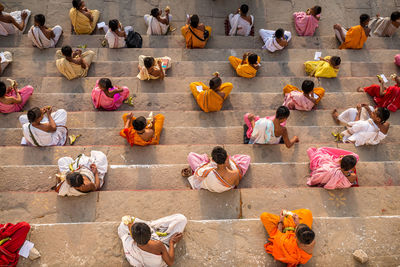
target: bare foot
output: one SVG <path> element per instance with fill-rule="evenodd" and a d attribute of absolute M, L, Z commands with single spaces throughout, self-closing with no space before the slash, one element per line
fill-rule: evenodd
<path fill-rule="evenodd" d="M 332 112 L 332 117 L 336 123 L 336 124 L 340 124 L 340 122 L 338 118 L 339 114 L 337 110 L 338 109 L 334 109 Z"/>
<path fill-rule="evenodd" d="M 357 90 L 357 92 L 364 92 L 364 91 L 363 87 L 358 87 Z"/>

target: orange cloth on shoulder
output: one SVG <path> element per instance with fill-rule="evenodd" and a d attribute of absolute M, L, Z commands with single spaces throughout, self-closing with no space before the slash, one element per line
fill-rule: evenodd
<path fill-rule="evenodd" d="M 155 145 L 159 144 L 161 132 L 162 132 L 164 120 L 165 120 L 165 116 L 161 114 L 158 114 L 154 116 L 154 134 L 152 138 L 148 141 L 144 141 L 140 136 L 134 129 L 132 125 L 129 126 L 129 128 L 125 128 L 120 131 L 120 136 L 121 136 L 126 139 L 131 146 L 136 145 L 142 146 L 151 145 Z M 126 122 L 128 114 L 124 114 L 123 116 L 124 126 Z M 134 117 L 132 117 L 132 121 L 133 120 L 137 119 Z"/>
<path fill-rule="evenodd" d="M 359 49 L 363 48 L 363 46 L 367 39 L 364 29 L 361 25 L 356 25 L 358 26 L 351 27 L 347 33 L 346 32 L 345 41 L 340 45 L 339 49 Z"/>

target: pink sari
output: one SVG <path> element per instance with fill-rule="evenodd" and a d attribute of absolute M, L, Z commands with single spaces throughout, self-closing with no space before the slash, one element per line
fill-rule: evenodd
<path fill-rule="evenodd" d="M 108 97 L 100 88 L 98 85 L 98 81 L 97 81 L 91 95 L 92 97 L 92 101 L 96 109 L 102 108 L 106 110 L 115 110 L 119 108 L 123 103 L 124 100 L 128 98 L 129 94 L 129 89 L 126 87 L 122 87 L 123 91 L 123 92 L 115 94 L 113 98 Z M 116 86 L 109 90 L 111 91 L 117 89 Z"/>
<path fill-rule="evenodd" d="M 34 89 L 32 86 L 28 85 L 19 90 L 20 96 L 21 94 L 22 102 L 19 104 L 6 104 L 0 103 L 0 113 L 8 113 L 17 112 L 21 111 L 28 100 L 33 93 Z M 11 90 L 13 91 L 5 95 L 11 97 L 16 97 L 16 94 L 14 90 Z"/>
<path fill-rule="evenodd" d="M 307 15 L 306 12 L 296 12 L 293 14 L 295 27 L 297 32 L 299 36 L 313 36 L 315 31 L 318 26 L 319 21 L 312 15 Z"/>
<path fill-rule="evenodd" d="M 311 186 L 320 185 L 326 189 L 347 188 L 351 187 L 353 185 L 350 182 L 342 172 L 340 168 L 340 162 L 341 156 L 352 155 L 356 157 L 359 162 L 359 156 L 352 152 L 340 149 L 328 147 L 324 147 L 318 148 L 310 147 L 307 151 L 308 156 L 310 160 L 310 164 L 311 174 L 307 181 L 307 185 Z"/>
<path fill-rule="evenodd" d="M 300 110 L 311 111 L 315 105 L 314 104 L 313 102 L 306 97 L 305 97 L 303 93 L 299 91 L 292 91 L 289 93 L 285 94 L 285 96 L 284 101 L 282 105 L 287 107 L 291 110 Z"/>

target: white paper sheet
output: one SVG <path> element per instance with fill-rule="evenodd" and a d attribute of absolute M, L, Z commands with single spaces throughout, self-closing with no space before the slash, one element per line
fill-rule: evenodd
<path fill-rule="evenodd" d="M 34 243 L 31 242 L 27 240 L 25 240 L 25 241 L 19 252 L 19 255 L 24 256 L 22 257 L 28 258 L 29 256 L 30 250 L 34 247 Z"/>
<path fill-rule="evenodd" d="M 380 75 L 384 83 L 387 83 L 388 81 L 388 80 L 384 74 L 382 74 Z"/>
<path fill-rule="evenodd" d="M 322 52 L 315 52 L 314 60 L 320 60 L 318 59 L 322 56 Z"/>
<path fill-rule="evenodd" d="M 105 22 L 99 22 L 101 23 L 97 23 L 97 27 L 100 28 L 104 27 L 106 25 Z"/>
<path fill-rule="evenodd" d="M 203 87 L 200 85 L 198 86 L 196 86 L 196 88 L 198 92 L 202 92 L 203 91 Z"/>
<path fill-rule="evenodd" d="M 5 57 L 3 52 L 0 53 L 0 58 L 1 58 L 0 62 L 6 62 L 7 61 Z"/>
<path fill-rule="evenodd" d="M 313 93 L 313 97 L 314 99 L 318 99 L 319 97 L 317 94 Z"/>

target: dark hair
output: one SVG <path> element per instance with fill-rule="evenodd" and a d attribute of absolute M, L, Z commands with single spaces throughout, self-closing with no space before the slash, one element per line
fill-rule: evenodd
<path fill-rule="evenodd" d="M 369 20 L 370 18 L 371 17 L 367 14 L 364 14 L 360 15 L 360 24 L 362 24 Z"/>
<path fill-rule="evenodd" d="M 304 80 L 302 84 L 302 91 L 307 94 L 311 92 L 314 88 L 314 82 L 310 80 Z"/>
<path fill-rule="evenodd" d="M 317 15 L 321 13 L 322 9 L 320 6 L 317 5 L 313 7 L 314 11 L 315 11 L 315 15 Z"/>
<path fill-rule="evenodd" d="M 144 65 L 147 69 L 153 66 L 154 65 L 154 61 L 155 61 L 153 57 L 146 57 L 145 59 L 144 57 L 143 63 L 144 61 Z"/>
<path fill-rule="evenodd" d="M 252 55 L 251 53 L 248 57 L 248 62 L 251 64 L 257 64 L 258 58 L 257 54 L 252 53 Z"/>
<path fill-rule="evenodd" d="M 190 19 L 190 26 L 194 28 L 197 28 L 200 20 L 199 19 L 198 15 L 195 14 L 191 16 Z"/>
<path fill-rule="evenodd" d="M 381 123 L 385 123 L 389 118 L 390 117 L 390 113 L 388 109 L 383 107 L 378 107 L 377 112 L 377 116 L 381 119 Z"/>
<path fill-rule="evenodd" d="M 107 78 L 102 78 L 98 81 L 100 82 L 98 83 L 100 87 L 105 89 L 109 89 L 113 87 L 111 80 Z"/>
<path fill-rule="evenodd" d="M 248 5 L 244 4 L 242 4 L 240 8 L 240 10 L 243 14 L 247 14 L 247 13 L 249 9 Z"/>
<path fill-rule="evenodd" d="M 73 0 L 72 3 L 73 7 L 77 9 L 80 7 L 82 1 L 80 0 Z"/>
<path fill-rule="evenodd" d="M 209 82 L 209 87 L 214 90 L 218 88 L 222 83 L 222 81 L 220 77 L 214 76 Z"/>
<path fill-rule="evenodd" d="M 228 156 L 226 150 L 223 148 L 219 146 L 213 148 L 211 155 L 212 155 L 212 160 L 218 164 L 224 164 Z"/>
<path fill-rule="evenodd" d="M 153 8 L 151 11 L 151 16 L 156 17 L 159 15 L 159 9 L 157 8 Z"/>
<path fill-rule="evenodd" d="M 332 56 L 331 59 L 331 63 L 335 64 L 333 65 L 335 66 L 339 66 L 341 63 L 341 58 L 337 56 Z"/>
<path fill-rule="evenodd" d="M 72 55 L 72 50 L 71 46 L 63 46 L 61 50 L 62 54 L 67 57 L 73 56 Z"/>
<path fill-rule="evenodd" d="M 348 171 L 355 167 L 357 163 L 357 160 L 355 156 L 351 155 L 347 155 L 342 158 L 340 166 L 344 171 Z"/>
<path fill-rule="evenodd" d="M 284 35 L 284 30 L 281 28 L 280 28 L 276 30 L 274 36 L 275 34 L 276 39 L 277 37 L 278 39 L 283 37 Z"/>
<path fill-rule="evenodd" d="M 34 122 L 37 118 L 41 117 L 42 113 L 40 109 L 41 108 L 35 107 L 31 109 L 27 112 L 28 121 L 31 123 Z"/>
<path fill-rule="evenodd" d="M 139 131 L 143 130 L 143 128 L 144 130 L 147 124 L 147 121 L 145 117 L 141 116 L 137 118 L 136 118 L 132 123 L 134 130 Z"/>
<path fill-rule="evenodd" d="M 307 245 L 312 243 L 315 237 L 315 235 L 314 231 L 305 224 L 300 224 L 296 227 L 298 227 L 298 229 L 296 232 L 296 238 L 303 244 L 307 244 Z"/>
<path fill-rule="evenodd" d="M 391 19 L 391 21 L 395 21 L 399 19 L 400 19 L 400 12 L 398 11 L 396 11 L 392 13 L 390 17 Z"/>
<path fill-rule="evenodd" d="M 83 185 L 83 177 L 80 173 L 76 172 L 69 172 L 66 176 L 66 180 L 67 180 L 69 185 L 73 187 L 81 187 L 79 186 Z"/>
<path fill-rule="evenodd" d="M 7 88 L 5 83 L 1 81 L 0 82 L 0 97 L 2 97 L 6 94 Z"/>
<path fill-rule="evenodd" d="M 151 237 L 151 232 L 150 228 L 146 223 L 138 222 L 139 223 L 134 223 L 131 227 L 131 233 L 132 237 L 137 244 L 140 245 L 146 245 L 149 241 Z"/>
<path fill-rule="evenodd" d="M 276 110 L 276 114 L 275 118 L 278 119 L 284 119 L 288 118 L 290 114 L 290 110 L 285 106 L 281 106 Z"/>
<path fill-rule="evenodd" d="M 116 31 L 118 29 L 119 25 L 119 21 L 117 19 L 114 19 L 110 20 L 108 25 L 111 30 L 112 31 Z"/>
<path fill-rule="evenodd" d="M 34 16 L 34 21 L 38 23 L 40 26 L 44 26 L 45 24 L 45 16 L 42 14 L 38 14 Z"/>

